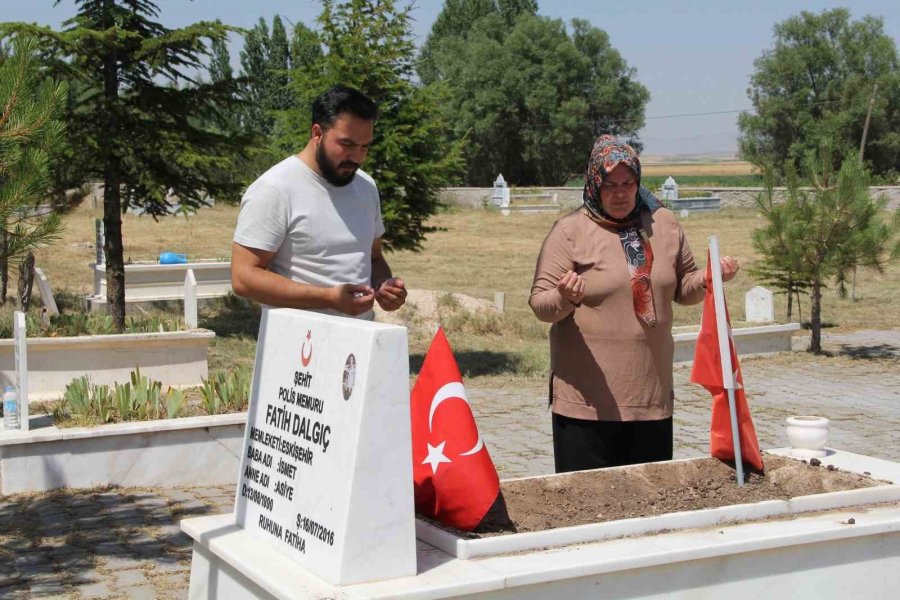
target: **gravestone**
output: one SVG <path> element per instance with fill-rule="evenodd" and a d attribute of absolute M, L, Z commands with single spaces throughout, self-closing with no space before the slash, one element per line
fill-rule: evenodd
<path fill-rule="evenodd" d="M 663 200 L 667 202 L 679 199 L 678 185 L 670 175 L 665 181 L 662 187 L 663 194 Z"/>
<path fill-rule="evenodd" d="M 187 269 L 184 282 L 184 318 L 186 326 L 190 329 L 196 329 L 198 326 L 198 311 L 197 288 L 197 283 L 196 278 L 192 269 Z"/>
<path fill-rule="evenodd" d="M 27 333 L 25 313 L 20 311 L 14 311 L 14 338 L 15 342 L 14 357 L 16 373 L 17 402 L 18 400 L 20 430 L 29 432 L 29 416 L 27 346 Z"/>
<path fill-rule="evenodd" d="M 59 311 L 47 277 L 40 268 L 35 267 L 34 272 L 38 285 L 43 305 L 51 315 L 59 315 Z"/>
<path fill-rule="evenodd" d="M 774 306 L 773 293 L 767 289 L 759 286 L 756 286 L 747 292 L 745 296 L 745 320 L 749 323 L 767 323 L 774 322 Z"/>
<path fill-rule="evenodd" d="M 105 235 L 104 225 L 102 219 L 95 219 L 95 260 L 97 265 L 105 264 L 105 251 L 104 253 Z"/>
<path fill-rule="evenodd" d="M 403 327 L 287 309 L 265 309 L 262 316 L 235 506 L 235 522 L 257 538 L 264 540 L 317 576 L 333 584 L 340 585 L 416 575 L 416 558 L 411 446 L 407 333 Z"/>
<path fill-rule="evenodd" d="M 497 179 L 494 182 L 494 188 L 492 196 L 492 204 L 503 209 L 508 209 L 510 205 L 510 190 L 502 174 L 499 174 Z"/>

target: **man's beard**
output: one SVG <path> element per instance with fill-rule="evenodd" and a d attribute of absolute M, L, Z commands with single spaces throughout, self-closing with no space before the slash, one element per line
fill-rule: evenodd
<path fill-rule="evenodd" d="M 348 185 L 354 179 L 358 165 L 352 162 L 346 161 L 340 165 L 336 166 L 331 162 L 325 153 L 324 144 L 320 143 L 316 150 L 315 157 L 318 166 L 324 179 L 334 186 L 341 187 Z M 338 172 L 338 168 L 342 166 L 352 166 L 355 168 L 348 174 L 342 174 Z"/>

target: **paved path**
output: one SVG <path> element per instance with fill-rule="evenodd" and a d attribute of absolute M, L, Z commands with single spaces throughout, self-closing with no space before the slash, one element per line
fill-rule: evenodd
<path fill-rule="evenodd" d="M 48 494 L 0 497 L 0 598 L 186 598 L 192 545 L 177 525 L 182 517 L 230 511 L 233 502 L 234 486 L 180 489 L 66 490 Z M 831 358 L 789 355 L 741 361 L 761 446 L 785 446 L 784 417 L 794 414 L 819 414 L 832 419 L 831 446 L 900 461 L 900 330 L 859 332 L 825 337 L 826 347 L 842 354 Z M 550 422 L 543 385 L 518 390 L 468 389 L 481 431 L 503 478 L 552 472 Z M 676 393 L 675 440 L 677 457 L 703 456 L 707 451 L 709 394 L 688 382 L 690 367 L 678 366 L 675 371 Z"/>

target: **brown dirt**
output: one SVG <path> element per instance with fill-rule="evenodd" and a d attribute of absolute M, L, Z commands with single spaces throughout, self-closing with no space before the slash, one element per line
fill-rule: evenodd
<path fill-rule="evenodd" d="M 639 465 L 624 469 L 611 469 L 581 472 L 550 478 L 534 478 L 501 482 L 501 498 L 471 536 L 478 537 L 552 529 L 562 527 L 734 505 L 875 486 L 880 483 L 871 478 L 837 470 L 824 462 L 818 465 L 779 456 L 765 455 L 765 476 L 752 473 L 743 488 L 736 485 L 734 468 L 713 458 Z"/>

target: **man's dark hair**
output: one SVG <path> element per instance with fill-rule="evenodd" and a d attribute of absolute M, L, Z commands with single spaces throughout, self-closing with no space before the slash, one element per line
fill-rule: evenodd
<path fill-rule="evenodd" d="M 373 101 L 357 89 L 342 85 L 335 85 L 317 97 L 312 104 L 312 124 L 318 124 L 324 131 L 330 129 L 341 113 L 348 113 L 365 120 L 376 120 L 378 115 L 378 107 Z"/>

